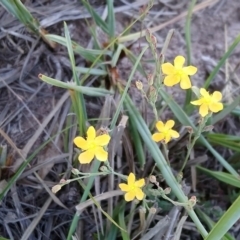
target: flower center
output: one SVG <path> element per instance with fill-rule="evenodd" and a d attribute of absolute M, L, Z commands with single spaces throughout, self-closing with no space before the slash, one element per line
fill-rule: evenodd
<path fill-rule="evenodd" d="M 94 149 L 96 146 L 97 145 L 93 142 L 90 142 L 89 145 L 89 149 Z"/>
<path fill-rule="evenodd" d="M 130 186 L 131 191 L 134 191 L 136 187 L 135 186 L 134 184 Z"/>
<path fill-rule="evenodd" d="M 203 99 L 204 103 L 209 104 L 213 101 L 212 100 L 211 96 L 207 96 L 209 97 L 203 97 Z"/>
<path fill-rule="evenodd" d="M 183 70 L 181 69 L 176 69 L 175 74 L 179 76 L 181 76 L 183 74 Z"/>

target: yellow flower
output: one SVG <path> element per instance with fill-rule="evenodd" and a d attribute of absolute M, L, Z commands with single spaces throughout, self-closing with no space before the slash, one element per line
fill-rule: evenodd
<path fill-rule="evenodd" d="M 172 139 L 170 138 L 177 138 L 179 137 L 179 133 L 177 131 L 173 130 L 172 129 L 175 123 L 173 120 L 168 120 L 165 125 L 162 121 L 158 121 L 156 124 L 156 127 L 159 132 L 152 135 L 152 139 L 156 142 L 162 141 L 166 141 L 164 142 L 167 143 Z"/>
<path fill-rule="evenodd" d="M 91 163 L 90 162 L 94 159 L 94 157 L 100 161 L 106 161 L 108 158 L 108 152 L 103 149 L 103 146 L 105 146 L 109 143 L 110 139 L 110 137 L 108 134 L 104 134 L 99 136 L 96 136 L 96 132 L 94 128 L 95 127 L 90 126 L 87 131 L 87 137 L 86 141 L 83 137 L 75 137 L 74 142 L 78 148 L 82 149 L 84 151 L 79 155 L 78 159 L 81 164 Z"/>
<path fill-rule="evenodd" d="M 196 105 L 200 105 L 200 107 L 199 112 L 202 117 L 204 117 L 209 113 L 207 112 L 211 112 L 215 113 L 221 111 L 223 108 L 223 104 L 219 102 L 222 98 L 222 96 L 221 92 L 217 91 L 213 92 L 213 94 L 211 95 L 203 88 L 201 88 L 200 91 L 201 96 L 200 96 L 199 100 L 192 101 L 191 104 Z"/>
<path fill-rule="evenodd" d="M 188 75 L 193 75 L 197 72 L 197 68 L 193 66 L 183 67 L 185 60 L 186 59 L 182 56 L 177 56 L 174 60 L 174 66 L 170 63 L 166 63 L 162 64 L 162 72 L 167 75 L 164 79 L 164 84 L 171 87 L 172 86 L 179 83 L 180 81 L 180 87 L 183 89 L 187 89 L 191 88 L 191 83 L 190 79 Z"/>
<path fill-rule="evenodd" d="M 145 185 L 145 180 L 143 179 L 141 179 L 137 181 L 135 181 L 135 175 L 132 173 L 130 173 L 127 179 L 127 184 L 123 183 L 120 183 L 119 186 L 122 191 L 126 192 L 125 196 L 124 196 L 126 201 L 131 201 L 135 199 L 135 196 L 138 200 L 142 200 L 144 198 L 144 194 L 141 188 Z"/>

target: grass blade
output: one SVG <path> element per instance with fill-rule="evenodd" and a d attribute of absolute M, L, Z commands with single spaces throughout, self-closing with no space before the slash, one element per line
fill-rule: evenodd
<path fill-rule="evenodd" d="M 185 26 L 185 37 L 187 52 L 187 65 L 190 65 L 191 63 L 191 20 L 193 9 L 196 3 L 196 0 L 192 0 L 189 7 L 188 11 L 187 18 Z M 188 106 L 191 100 L 192 94 L 192 93 L 191 89 L 190 89 L 186 91 L 186 96 L 184 106 L 184 110 Z"/>
<path fill-rule="evenodd" d="M 202 171 L 208 175 L 209 175 L 225 183 L 235 187 L 240 188 L 240 179 L 228 173 L 216 171 L 212 171 L 207 169 L 200 166 L 196 166 L 197 168 L 198 169 Z"/>
<path fill-rule="evenodd" d="M 107 0 L 108 14 L 108 31 L 110 39 L 110 41 L 114 38 L 115 34 L 115 16 L 113 2 L 115 1 L 111 0 Z"/>
<path fill-rule="evenodd" d="M 70 82 L 66 83 L 59 80 L 54 79 L 46 76 L 40 73 L 38 77 L 43 81 L 53 86 L 55 86 L 63 88 L 70 90 L 74 90 L 86 95 L 91 96 L 99 97 L 102 96 L 106 96 L 106 94 L 112 94 L 111 92 L 105 89 L 90 87 L 81 86 L 77 86 L 74 82 Z"/>
<path fill-rule="evenodd" d="M 98 26 L 108 35 L 109 35 L 109 30 L 107 25 L 102 19 L 91 6 L 88 2 L 89 1 L 82 0 L 82 2 L 86 9 L 88 10 L 96 24 Z"/>
<path fill-rule="evenodd" d="M 210 230 L 213 228 L 216 223 L 215 222 L 211 220 L 211 218 L 202 211 L 201 210 L 201 209 L 197 207 L 196 210 L 197 213 L 205 224 L 207 225 Z M 226 233 L 222 239 L 223 240 L 235 240 L 235 238 L 228 233 Z"/>
<path fill-rule="evenodd" d="M 205 239 L 206 240 L 218 240 L 222 238 L 228 231 L 240 218 L 240 195 L 235 201 L 220 219 L 214 226 L 210 233 L 209 233 Z"/>
<path fill-rule="evenodd" d="M 204 85 L 204 89 L 205 88 L 207 89 L 214 78 L 222 66 L 225 62 L 225 61 L 230 55 L 238 44 L 239 44 L 240 40 L 240 35 L 238 35 L 235 39 L 233 43 L 229 48 L 228 50 L 223 56 L 217 65 L 211 73 L 207 79 Z"/>
<path fill-rule="evenodd" d="M 76 213 L 75 214 L 71 224 L 70 228 L 68 232 L 67 240 L 72 240 L 72 237 L 77 227 L 80 215 Z M 93 177 L 90 177 L 86 187 L 84 190 L 84 192 L 80 201 L 80 203 L 85 202 L 89 194 L 95 179 L 95 176 L 91 176 Z M 97 172 L 100 166 L 101 162 L 99 161 L 94 161 L 92 172 Z"/>
<path fill-rule="evenodd" d="M 127 94 L 127 92 L 129 88 L 133 77 L 138 65 L 139 65 L 141 59 L 143 55 L 148 48 L 148 46 L 145 46 L 144 48 L 137 59 L 134 66 L 133 67 L 130 75 L 128 79 L 128 81 L 124 90 L 122 94 L 122 96 L 120 100 L 117 108 L 111 123 L 111 127 L 109 128 L 113 128 L 113 126 L 115 126 L 121 110 L 122 108 L 123 103 L 125 98 Z"/>

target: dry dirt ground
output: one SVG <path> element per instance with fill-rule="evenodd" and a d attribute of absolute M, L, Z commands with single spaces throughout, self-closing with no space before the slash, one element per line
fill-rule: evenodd
<path fill-rule="evenodd" d="M 11 15 L 0 5 L 0 125 L 1 129 L 0 144 L 7 147 L 7 168 L 1 171 L 1 180 L 8 180 L 23 161 L 19 158 L 19 153 L 28 156 L 50 136 L 62 129 L 70 107 L 70 101 L 64 95 L 64 90 L 50 86 L 40 81 L 37 77 L 39 73 L 68 82 L 71 78 L 71 69 L 66 50 L 62 47 L 52 50 L 40 39 L 27 31 L 22 24 Z M 31 167 L 26 168 L 20 178 L 4 198 L 0 206 L 0 234 L 5 237 L 19 240 L 45 203 L 49 195 L 36 178 L 33 173 L 35 167 L 47 186 L 51 187 L 60 180 L 60 174 L 66 171 L 72 165 L 68 161 L 69 155 L 64 153 L 62 140 L 58 138 L 51 146 L 44 149 L 31 162 Z M 193 79 L 194 85 L 201 86 L 224 53 L 240 32 L 240 0 L 218 0 L 193 14 L 191 31 L 192 41 L 192 64 L 198 67 L 198 73 Z M 25 0 L 25 4 L 39 21 L 50 33 L 63 35 L 63 21 L 67 22 L 72 38 L 84 47 L 88 47 L 90 40 L 90 34 L 84 18 L 89 18 L 89 14 L 78 1 L 54 0 L 37 1 L 31 0 Z M 47 208 L 29 239 L 65 239 L 66 233 L 74 213 L 74 205 L 79 202 L 80 194 L 74 185 L 58 196 L 61 202 L 70 209 L 66 209 L 53 202 Z M 239 80 L 240 46 L 237 46 L 225 67 L 221 69 L 211 85 L 211 89 L 224 91 L 224 101 L 230 102 L 233 96 L 239 94 L 240 78 Z M 144 21 L 144 28 L 149 28 L 163 24 L 176 17 L 187 10 L 188 0 L 183 1 L 177 0 L 156 0 L 154 6 Z M 185 16 L 181 19 L 165 26 L 160 30 L 154 33 L 158 41 L 158 50 L 160 51 L 169 30 L 174 28 L 175 32 L 166 55 L 166 59 L 171 62 L 176 55 L 186 55 L 186 46 L 184 36 Z M 120 0 L 116 1 L 117 32 L 121 32 L 134 19 L 139 16 L 140 1 Z M 88 113 L 90 117 L 97 117 L 99 113 L 99 107 L 100 101 L 88 99 L 87 104 Z M 212 195 L 222 190 L 220 185 L 212 180 L 212 186 L 204 187 L 204 183 L 200 183 L 199 188 L 203 195 L 208 191 L 208 198 L 213 199 L 209 193 L 214 188 Z M 118 65 L 121 78 L 127 79 L 132 66 L 126 58 Z M 105 1 L 91 1 L 96 11 L 104 15 Z M 240 130 L 236 128 L 231 119 L 226 131 L 239 136 Z M 171 92 L 180 104 L 184 98 L 176 86 Z M 135 53 L 139 51 L 138 47 L 145 44 L 145 37 L 132 44 L 132 49 Z M 214 198 L 214 204 L 223 211 L 228 203 Z M 86 64 L 82 58 L 78 56 L 75 61 L 79 67 Z M 198 239 L 190 230 L 189 236 L 183 235 L 181 239 Z M 142 25 L 138 22 L 131 32 L 140 31 Z M 140 79 L 145 81 L 138 73 L 133 80 Z M 91 223 L 86 216 L 85 227 Z M 148 72 L 151 72 L 152 66 L 148 66 Z M 46 159 L 52 164 L 46 166 Z M 205 1 L 197 1 L 198 5 Z M 131 92 L 136 92 L 133 86 Z"/>

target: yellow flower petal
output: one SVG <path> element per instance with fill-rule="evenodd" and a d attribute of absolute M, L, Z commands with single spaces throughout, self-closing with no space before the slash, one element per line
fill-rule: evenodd
<path fill-rule="evenodd" d="M 204 103 L 200 106 L 199 112 L 202 117 L 205 117 L 208 113 L 208 105 Z"/>
<path fill-rule="evenodd" d="M 175 73 L 175 69 L 173 65 L 170 63 L 166 63 L 162 64 L 162 70 L 163 74 L 170 75 L 174 74 Z"/>
<path fill-rule="evenodd" d="M 144 198 L 144 194 L 142 190 L 139 188 L 138 187 L 135 191 L 135 195 L 138 200 L 142 200 Z"/>
<path fill-rule="evenodd" d="M 209 93 L 205 90 L 207 89 L 201 88 L 200 90 L 200 94 L 205 98 L 209 98 Z"/>
<path fill-rule="evenodd" d="M 187 89 L 191 88 L 192 85 L 191 84 L 190 77 L 189 79 L 188 75 L 182 74 L 181 76 L 180 87 L 183 89 Z"/>
<path fill-rule="evenodd" d="M 102 161 L 106 161 L 108 158 L 108 152 L 103 149 L 103 147 L 102 147 L 98 146 L 100 147 L 96 147 L 94 150 L 95 155 L 97 160 Z"/>
<path fill-rule="evenodd" d="M 121 183 L 120 182 L 119 187 L 122 191 L 127 192 L 131 190 L 128 185 L 124 183 Z"/>
<path fill-rule="evenodd" d="M 170 75 L 165 77 L 164 80 L 164 85 L 171 87 L 172 86 L 180 82 L 180 75 L 176 74 L 174 75 Z"/>
<path fill-rule="evenodd" d="M 85 150 L 87 151 L 83 152 L 80 154 L 78 159 L 81 164 L 87 164 L 91 162 L 93 160 L 94 156 L 94 151 L 92 150 Z"/>
<path fill-rule="evenodd" d="M 140 188 L 144 186 L 145 184 L 145 180 L 143 179 L 141 179 L 135 182 L 135 186 Z"/>
<path fill-rule="evenodd" d="M 108 144 L 110 140 L 110 136 L 106 134 L 102 134 L 104 135 L 97 136 L 94 141 L 95 144 L 100 146 L 104 146 Z"/>
<path fill-rule="evenodd" d="M 198 99 L 200 100 L 191 101 L 190 103 L 194 105 L 202 105 L 203 103 L 203 99 Z"/>
<path fill-rule="evenodd" d="M 126 198 L 124 199 L 128 202 L 134 200 L 135 196 L 135 192 L 133 191 L 129 191 L 131 192 L 127 192 L 124 197 Z"/>
<path fill-rule="evenodd" d="M 131 188 L 132 185 L 134 185 L 135 179 L 135 175 L 132 173 L 130 173 L 127 179 L 128 184 Z"/>
<path fill-rule="evenodd" d="M 164 139 L 166 144 L 171 140 L 171 136 L 169 132 L 165 134 L 165 139 Z"/>
<path fill-rule="evenodd" d="M 159 142 L 163 140 L 165 136 L 163 133 L 154 133 L 152 136 L 152 140 L 156 142 Z"/>
<path fill-rule="evenodd" d="M 215 91 L 212 95 L 213 100 L 217 102 L 220 101 L 221 101 L 222 97 L 222 96 L 221 92 L 217 91 Z"/>
<path fill-rule="evenodd" d="M 96 132 L 93 126 L 90 126 L 87 131 L 87 141 L 93 141 L 94 140 L 96 136 Z"/>
<path fill-rule="evenodd" d="M 223 104 L 221 103 L 211 103 L 209 106 L 209 108 L 212 112 L 216 113 L 222 110 L 223 108 Z"/>
<path fill-rule="evenodd" d="M 174 125 L 176 123 L 172 120 L 168 120 L 165 125 L 166 130 L 167 129 L 171 129 Z"/>
<path fill-rule="evenodd" d="M 179 136 L 180 136 L 178 132 L 174 130 L 170 130 L 171 139 L 172 138 L 179 138 Z"/>
<path fill-rule="evenodd" d="M 183 56 L 177 56 L 174 60 L 174 67 L 178 69 L 182 69 L 183 65 L 184 65 L 185 59 Z"/>
<path fill-rule="evenodd" d="M 156 126 L 157 130 L 160 132 L 164 130 L 164 123 L 162 121 L 158 121 L 155 126 Z"/>
<path fill-rule="evenodd" d="M 84 138 L 80 137 L 75 137 L 77 138 L 73 138 L 75 139 L 73 140 L 76 146 L 81 149 L 83 150 L 87 150 L 88 148 L 88 144 L 86 140 Z"/>
<path fill-rule="evenodd" d="M 187 67 L 183 67 L 183 69 L 182 69 L 186 75 L 190 75 L 190 76 L 195 74 L 197 72 L 197 68 L 193 66 L 189 66 Z"/>

